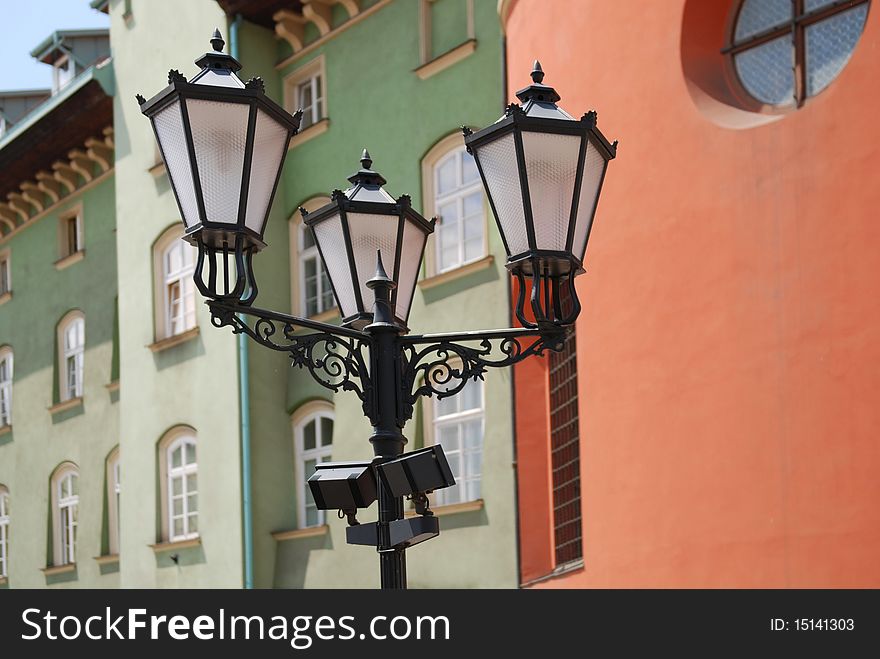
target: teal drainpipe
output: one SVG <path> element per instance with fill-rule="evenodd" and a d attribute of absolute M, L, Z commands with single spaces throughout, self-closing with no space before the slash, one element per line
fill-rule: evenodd
<path fill-rule="evenodd" d="M 242 484 L 243 527 L 244 541 L 244 588 L 250 589 L 254 588 L 253 531 L 253 522 L 251 492 L 251 453 L 250 430 L 249 373 L 249 361 L 247 337 L 243 332 L 238 337 L 241 428 Z M 242 18 L 239 13 L 230 25 L 230 54 L 238 60 L 239 55 L 238 40 Z M 243 322 L 244 316 L 238 315 Z"/>

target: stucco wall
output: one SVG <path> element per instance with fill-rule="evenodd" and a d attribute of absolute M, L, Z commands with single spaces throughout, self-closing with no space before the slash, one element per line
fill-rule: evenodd
<path fill-rule="evenodd" d="M 830 87 L 797 111 L 772 122 L 734 128 L 696 93 L 685 72 L 717 65 L 729 3 L 675 2 L 579 2 L 518 0 L 506 26 L 511 91 L 524 85 L 535 57 L 573 115 L 595 107 L 604 134 L 621 140 L 617 159 L 610 165 L 578 290 L 585 308 L 578 322 L 578 341 L 584 570 L 546 585 L 574 587 L 847 587 L 880 585 L 880 529 L 877 428 L 880 422 L 878 361 L 880 308 L 874 289 L 880 267 L 880 235 L 874 218 L 880 197 L 875 175 L 880 156 L 876 85 L 880 48 L 880 14 L 872 6 L 863 35 L 848 65 Z M 545 522 L 523 507 L 523 550 L 540 562 L 546 534 L 530 532 Z M 521 498 L 547 495 L 533 480 L 521 479 Z M 540 447 L 521 444 L 520 463 Z M 520 418 L 531 408 L 520 398 Z"/>

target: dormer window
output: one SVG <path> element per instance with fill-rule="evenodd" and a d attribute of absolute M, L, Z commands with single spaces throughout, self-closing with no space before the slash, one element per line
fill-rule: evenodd
<path fill-rule="evenodd" d="M 75 76 L 75 64 L 73 59 L 68 55 L 63 55 L 57 59 L 53 65 L 53 93 L 57 93 L 71 81 Z"/>

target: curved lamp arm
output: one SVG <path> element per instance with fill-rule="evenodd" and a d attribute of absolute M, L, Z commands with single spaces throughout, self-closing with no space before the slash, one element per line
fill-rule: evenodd
<path fill-rule="evenodd" d="M 371 344 L 369 336 L 360 331 L 232 303 L 208 300 L 212 325 L 219 328 L 230 326 L 235 334 L 244 333 L 260 344 L 274 350 L 288 353 L 293 366 L 307 369 L 315 381 L 322 386 L 335 392 L 342 390 L 353 391 L 361 400 L 364 413 L 375 424 L 377 416 L 373 384 L 370 376 L 368 352 Z M 313 333 L 297 334 L 298 327 L 317 331 Z M 256 319 L 252 327 L 245 319 L 246 315 Z"/>
<path fill-rule="evenodd" d="M 422 396 L 435 396 L 439 399 L 450 397 L 460 392 L 470 380 L 483 379 L 487 368 L 500 368 L 513 365 L 533 355 L 541 355 L 547 350 L 561 351 L 568 332 L 564 327 L 548 329 L 510 329 L 410 336 L 401 338 L 401 396 L 398 407 L 399 424 L 412 417 L 415 402 Z M 465 345 L 469 342 L 477 345 Z"/>

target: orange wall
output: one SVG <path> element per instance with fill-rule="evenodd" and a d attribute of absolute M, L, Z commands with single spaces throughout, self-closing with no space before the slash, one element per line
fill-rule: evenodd
<path fill-rule="evenodd" d="M 610 165 L 578 290 L 585 309 L 577 322 L 585 569 L 540 584 L 554 587 L 880 587 L 880 295 L 880 10 L 875 6 L 849 65 L 830 87 L 803 108 L 776 121 L 737 130 L 725 126 L 758 123 L 699 90 L 720 68 L 727 2 L 616 0 L 517 0 L 506 24 L 510 93 L 525 85 L 535 56 L 573 116 L 595 107 L 605 136 L 621 140 L 617 159 Z M 532 364 L 516 374 L 523 581 L 539 576 L 548 555 L 546 463 L 549 439 L 536 440 L 547 410 L 534 402 L 543 372 Z M 721 12 L 696 7 L 716 4 Z"/>

